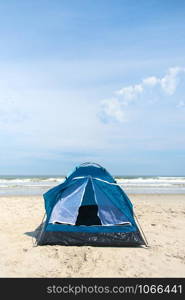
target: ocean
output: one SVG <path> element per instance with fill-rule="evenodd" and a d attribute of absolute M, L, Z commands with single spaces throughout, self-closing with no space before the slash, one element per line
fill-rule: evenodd
<path fill-rule="evenodd" d="M 117 183 L 123 188 L 126 193 L 131 194 L 185 194 L 185 177 L 176 177 L 154 176 L 128 176 L 130 177 L 122 176 L 115 176 Z M 13 195 L 41 195 L 47 191 L 51 188 L 61 183 L 65 180 L 65 176 L 18 176 L 4 176 L 0 175 L 0 196 Z"/>

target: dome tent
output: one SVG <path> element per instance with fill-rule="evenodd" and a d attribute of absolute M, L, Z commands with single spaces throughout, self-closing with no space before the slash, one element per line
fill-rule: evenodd
<path fill-rule="evenodd" d="M 94 163 L 85 163 L 80 165 L 67 177 L 63 183 L 51 189 L 43 195 L 45 203 L 46 216 L 46 220 L 37 241 L 37 245 L 78 245 L 107 246 L 133 246 L 146 245 L 135 221 L 134 216 L 132 203 L 124 192 L 109 173 L 105 169 L 99 165 Z"/>

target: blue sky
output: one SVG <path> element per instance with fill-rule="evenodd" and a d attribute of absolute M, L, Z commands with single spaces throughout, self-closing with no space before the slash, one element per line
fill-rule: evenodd
<path fill-rule="evenodd" d="M 133 175 L 185 175 L 185 22 L 185 0 L 160 0 L 140 1 L 128 0 L 80 0 L 26 1 L 0 0 L 0 174 L 65 174 L 77 164 L 87 161 L 93 161 L 101 164 L 114 174 Z"/>

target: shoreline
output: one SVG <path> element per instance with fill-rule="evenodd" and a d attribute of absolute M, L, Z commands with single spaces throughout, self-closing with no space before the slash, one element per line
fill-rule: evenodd
<path fill-rule="evenodd" d="M 142 198 L 146 196 L 150 197 L 155 198 L 156 196 L 165 197 L 165 196 L 170 198 L 174 196 L 184 197 L 184 201 L 185 199 L 185 193 L 128 193 L 128 192 L 124 190 L 124 191 L 127 195 L 127 196 L 131 198 L 132 197 L 136 197 L 137 195 L 138 199 L 140 197 Z M 28 194 L 11 194 L 9 195 L 0 195 L 0 198 L 12 198 L 16 197 L 20 198 L 31 198 L 35 197 L 39 198 L 39 197 L 43 198 L 43 193 L 42 195 L 38 194 L 32 194 L 34 195 Z"/>

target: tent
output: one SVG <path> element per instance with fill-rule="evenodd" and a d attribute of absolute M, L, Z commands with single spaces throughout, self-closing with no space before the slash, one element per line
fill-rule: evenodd
<path fill-rule="evenodd" d="M 46 192 L 43 196 L 45 204 L 46 216 L 46 220 L 37 239 L 37 245 L 72 245 L 111 246 L 137 246 L 146 244 L 140 232 L 135 220 L 132 203 L 122 189 L 108 172 L 100 165 L 93 163 L 84 163 L 75 168 L 72 173 L 67 176 L 64 182 Z"/>

